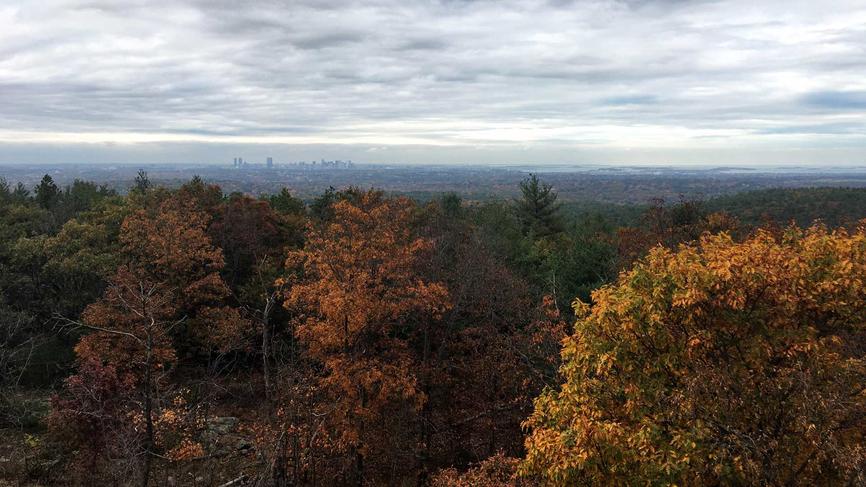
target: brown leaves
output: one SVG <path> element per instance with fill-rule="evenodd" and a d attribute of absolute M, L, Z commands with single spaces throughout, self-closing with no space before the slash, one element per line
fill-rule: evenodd
<path fill-rule="evenodd" d="M 425 281 L 417 271 L 419 258 L 431 248 L 431 242 L 412 236 L 410 223 L 413 205 L 405 198 L 388 199 L 373 191 L 361 194 L 357 202 L 339 201 L 333 205 L 333 219 L 310 229 L 305 250 L 290 253 L 285 266 L 299 271 L 286 295 L 286 307 L 298 313 L 296 333 L 313 360 L 323 363 L 327 371 L 322 381 L 334 401 L 332 421 L 345 448 L 373 461 L 384 460 L 390 450 L 416 446 L 400 445 L 404 438 L 389 436 L 382 423 L 412 420 L 424 403 L 424 394 L 419 388 L 420 358 L 413 348 L 413 338 L 429 329 L 449 306 L 447 289 L 439 283 Z"/>
<path fill-rule="evenodd" d="M 357 207 L 347 201 L 336 202 L 332 222 L 311 231 L 305 250 L 292 252 L 287 259 L 287 268 L 302 266 L 303 279 L 291 287 L 287 294 L 287 307 L 300 310 L 308 318 L 300 322 L 298 333 L 321 354 L 337 353 L 364 354 L 363 347 L 372 347 L 377 340 L 386 340 L 395 333 L 412 331 L 403 328 L 418 320 L 435 320 L 448 306 L 448 292 L 441 284 L 424 282 L 414 271 L 418 257 L 430 248 L 431 243 L 411 236 L 408 229 L 412 205 L 405 199 L 384 200 L 378 193 L 370 192 L 363 195 Z"/>
<path fill-rule="evenodd" d="M 120 238 L 124 254 L 133 262 L 147 266 L 147 270 L 156 274 L 168 281 L 190 280 L 192 276 L 199 276 L 218 271 L 223 267 L 222 251 L 212 245 L 209 237 L 206 232 L 210 217 L 203 213 L 182 209 L 171 198 L 160 205 L 155 212 L 141 209 L 126 218 L 122 224 Z"/>

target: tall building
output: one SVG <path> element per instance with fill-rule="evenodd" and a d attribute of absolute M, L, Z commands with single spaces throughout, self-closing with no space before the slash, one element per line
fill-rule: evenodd
<path fill-rule="evenodd" d="M 273 158 L 271 157 L 267 157 L 267 161 L 266 164 L 268 169 L 272 169 L 273 167 Z"/>

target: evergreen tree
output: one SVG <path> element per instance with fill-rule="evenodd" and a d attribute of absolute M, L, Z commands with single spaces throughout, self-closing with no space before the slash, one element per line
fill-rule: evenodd
<path fill-rule="evenodd" d="M 541 182 L 537 175 L 531 173 L 528 178 L 520 183 L 522 198 L 517 201 L 517 213 L 523 225 L 523 231 L 525 235 L 531 235 L 535 237 L 545 237 L 562 232 L 562 226 L 559 213 L 560 206 L 556 201 L 557 195 L 553 190 L 551 185 Z"/>
<path fill-rule="evenodd" d="M 11 195 L 13 201 L 17 203 L 23 203 L 27 201 L 30 197 L 30 192 L 23 183 L 19 182 L 16 186 Z"/>
<path fill-rule="evenodd" d="M 293 196 L 287 188 L 282 188 L 281 192 L 275 195 L 272 195 L 267 198 L 272 208 L 277 212 L 282 214 L 303 215 L 306 210 L 306 206 L 302 200 Z"/>
<path fill-rule="evenodd" d="M 462 205 L 462 200 L 459 195 L 453 192 L 449 192 L 442 196 L 440 201 L 444 214 L 450 218 L 456 218 L 461 215 Z"/>
<path fill-rule="evenodd" d="M 50 175 L 46 174 L 35 188 L 35 197 L 38 204 L 43 208 L 50 209 L 56 205 L 60 198 L 61 192 L 57 185 L 54 182 Z"/>
<path fill-rule="evenodd" d="M 151 188 L 152 184 L 149 180 L 147 172 L 140 168 L 134 181 L 134 185 L 132 190 L 138 192 L 142 194 L 146 193 L 149 188 Z"/>
<path fill-rule="evenodd" d="M 10 200 L 12 193 L 9 184 L 5 178 L 0 177 L 0 202 L 6 202 Z"/>

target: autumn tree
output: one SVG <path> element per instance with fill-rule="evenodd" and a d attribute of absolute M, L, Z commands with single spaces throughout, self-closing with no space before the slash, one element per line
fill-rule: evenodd
<path fill-rule="evenodd" d="M 533 415 L 526 421 L 528 454 L 521 469 L 558 485 L 637 484 L 726 485 L 852 485 L 866 482 L 866 450 L 862 447 L 866 425 L 866 341 L 866 228 L 851 233 L 814 227 L 804 231 L 792 227 L 778 237 L 762 231 L 740 244 L 726 234 L 702 237 L 698 243 L 675 251 L 657 248 L 616 281 L 593 294 L 594 308 L 575 302 L 580 317 L 562 352 L 564 383 L 537 398 Z"/>
<path fill-rule="evenodd" d="M 148 485 L 151 460 L 170 446 L 157 444 L 160 434 L 155 424 L 164 407 L 165 385 L 170 368 L 178 359 L 178 345 L 187 356 L 198 349 L 233 347 L 247 331 L 248 325 L 236 309 L 226 306 L 224 300 L 229 292 L 219 273 L 223 265 L 222 252 L 212 244 L 206 232 L 209 216 L 171 196 L 154 208 L 141 208 L 128 215 L 121 226 L 119 236 L 121 265 L 109 280 L 109 285 L 101 299 L 87 307 L 79 320 L 65 320 L 70 324 L 93 332 L 82 338 L 75 349 L 80 372 L 67 380 L 66 391 L 55 399 L 54 423 L 63 431 L 70 422 L 83 421 L 90 417 L 95 409 L 112 411 L 140 425 L 140 449 L 131 453 L 141 458 L 141 485 Z M 105 397 L 94 403 L 93 397 L 79 392 L 106 387 L 117 387 L 114 381 L 137 391 L 119 405 L 114 398 Z M 77 431 L 75 445 L 86 441 L 86 429 Z M 91 379 L 106 383 L 93 384 Z M 105 401 L 112 402 L 109 409 Z"/>
<path fill-rule="evenodd" d="M 529 487 L 533 482 L 519 477 L 516 472 L 520 461 L 516 458 L 506 456 L 501 453 L 497 453 L 463 472 L 453 468 L 445 469 L 436 474 L 431 481 L 431 487 Z"/>
<path fill-rule="evenodd" d="M 345 454 L 348 462 L 343 468 L 346 481 L 357 483 L 394 480 L 408 473 L 416 462 L 418 414 L 427 399 L 419 387 L 418 371 L 424 358 L 425 338 L 434 324 L 449 307 L 447 291 L 441 284 L 423 280 L 416 271 L 420 257 L 431 249 L 432 242 L 412 236 L 410 223 L 414 205 L 405 198 L 387 199 L 381 192 L 372 191 L 359 194 L 355 202 L 343 198 L 329 206 L 332 218 L 310 229 L 304 250 L 290 253 L 288 267 L 299 267 L 301 274 L 288 290 L 286 306 L 298 314 L 297 336 L 312 358 L 326 368 L 321 381 L 333 404 L 328 420 L 336 433 L 337 445 Z"/>
<path fill-rule="evenodd" d="M 131 422 L 130 411 L 140 398 L 137 393 L 140 389 L 131 376 L 119 373 L 114 366 L 104 364 L 98 360 L 85 360 L 79 363 L 76 373 L 65 380 L 63 393 L 52 397 L 52 410 L 47 422 L 53 437 L 64 444 L 76 446 L 71 453 L 70 464 L 63 472 L 64 482 L 71 485 L 80 485 L 102 481 L 120 484 L 138 480 L 143 483 L 141 455 L 145 454 L 143 432 L 136 428 L 141 426 L 140 422 Z"/>
<path fill-rule="evenodd" d="M 81 322 L 68 322 L 95 332 L 82 338 L 76 348 L 80 373 L 66 380 L 66 394 L 55 399 L 55 429 L 74 431 L 73 441 L 78 444 L 87 444 L 89 436 L 97 436 L 92 430 L 105 423 L 113 424 L 109 432 L 99 431 L 99 437 L 118 433 L 122 419 L 133 420 L 139 416 L 142 429 L 140 451 L 117 451 L 102 443 L 88 445 L 91 456 L 129 454 L 142 457 L 141 484 L 146 487 L 149 483 L 152 458 L 156 453 L 155 411 L 158 407 L 160 385 L 169 367 L 176 359 L 170 336 L 171 328 L 177 324 L 177 301 L 175 293 L 168 285 L 147 280 L 123 265 L 115 275 L 103 298 L 85 309 Z M 111 394 L 95 393 L 106 388 L 114 389 L 124 387 L 138 391 L 121 402 Z M 94 426 L 92 419 L 95 414 L 100 420 Z"/>
<path fill-rule="evenodd" d="M 216 246 L 221 248 L 225 256 L 226 264 L 224 271 L 227 283 L 231 286 L 241 283 L 248 279 L 255 268 L 262 259 L 283 256 L 288 245 L 296 247 L 302 243 L 302 221 L 279 214 L 265 201 L 241 195 L 233 195 L 216 209 L 216 214 L 207 231 Z"/>
<path fill-rule="evenodd" d="M 208 233 L 211 216 L 200 209 L 214 203 L 213 188 L 191 184 L 192 190 L 182 191 L 166 199 L 155 208 L 146 208 L 135 211 L 124 221 L 120 236 L 123 255 L 134 265 L 134 272 L 149 281 L 167 286 L 176 292 L 178 315 L 185 317 L 184 324 L 179 330 L 181 341 L 176 343 L 184 348 L 186 353 L 206 353 L 209 347 L 228 349 L 239 345 L 249 331 L 249 326 L 237 309 L 226 304 L 230 291 L 220 273 L 225 265 L 222 251 L 213 242 Z M 190 192 L 203 198 L 204 202 L 190 203 Z"/>

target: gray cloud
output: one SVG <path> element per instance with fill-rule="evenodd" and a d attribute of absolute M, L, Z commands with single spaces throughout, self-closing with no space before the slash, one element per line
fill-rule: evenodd
<path fill-rule="evenodd" d="M 81 143 L 88 147 L 68 154 L 95 154 L 112 141 L 111 154 L 170 156 L 164 151 L 136 148 L 135 144 L 162 144 L 211 159 L 229 144 L 275 148 L 345 147 L 344 158 L 364 159 L 370 147 L 392 147 L 375 153 L 417 161 L 488 160 L 493 154 L 503 162 L 569 162 L 590 154 L 597 159 L 638 160 L 725 153 L 738 161 L 773 153 L 777 163 L 796 159 L 807 150 L 832 155 L 828 147 L 846 148 L 844 162 L 866 162 L 862 147 L 866 109 L 866 5 L 857 0 L 760 2 L 741 0 L 699 1 L 651 0 L 532 0 L 526 1 L 400 0 L 273 0 L 241 4 L 228 0 L 82 2 L 58 0 L 34 3 L 0 0 L 0 162 L 18 162 L 40 143 L 67 148 Z"/>
<path fill-rule="evenodd" d="M 658 102 L 657 97 L 652 95 L 622 95 L 620 96 L 616 96 L 605 98 L 602 102 L 603 105 L 623 106 L 640 105 L 654 104 Z"/>
<path fill-rule="evenodd" d="M 863 111 L 866 107 L 866 91 L 819 91 L 806 94 L 802 100 L 808 105 L 823 109 L 834 110 L 848 110 Z"/>

